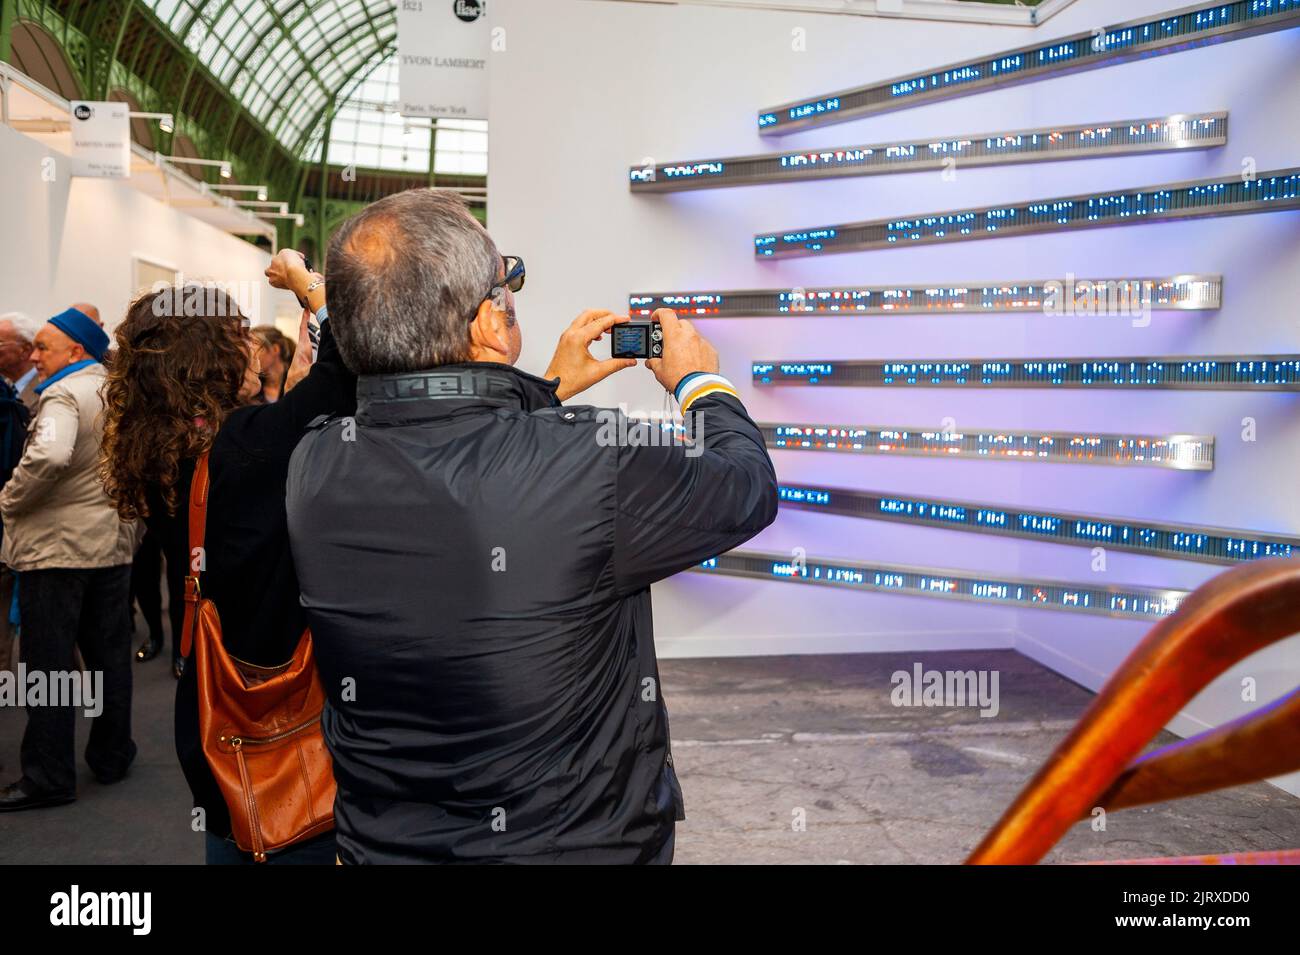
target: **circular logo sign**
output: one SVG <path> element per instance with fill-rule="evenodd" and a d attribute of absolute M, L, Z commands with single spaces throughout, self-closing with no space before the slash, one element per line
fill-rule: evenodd
<path fill-rule="evenodd" d="M 74 115 L 79 120 L 88 120 L 93 114 L 93 110 L 89 105 L 82 103 L 75 108 Z"/>
<path fill-rule="evenodd" d="M 462 21 L 468 23 L 474 22 L 484 14 L 484 4 L 479 0 L 453 0 L 453 14 Z"/>

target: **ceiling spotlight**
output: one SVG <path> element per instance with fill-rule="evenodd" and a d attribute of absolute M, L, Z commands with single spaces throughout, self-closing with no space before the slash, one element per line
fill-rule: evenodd
<path fill-rule="evenodd" d="M 294 219 L 295 226 L 300 228 L 304 226 L 305 220 L 304 216 L 301 214 L 295 214 Z"/>
<path fill-rule="evenodd" d="M 127 115 L 131 118 L 157 119 L 160 130 L 164 133 L 172 133 L 174 130 L 174 116 L 170 113 L 129 111 Z"/>
<path fill-rule="evenodd" d="M 267 201 L 268 195 L 266 188 L 259 188 L 256 193 L 259 201 Z"/>
<path fill-rule="evenodd" d="M 232 177 L 232 171 L 230 163 L 226 162 L 222 162 L 219 171 L 221 178 L 228 179 Z"/>

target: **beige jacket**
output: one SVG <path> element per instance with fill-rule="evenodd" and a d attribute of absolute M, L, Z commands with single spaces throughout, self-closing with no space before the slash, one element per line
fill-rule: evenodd
<path fill-rule="evenodd" d="M 107 371 L 98 362 L 62 378 L 43 391 L 31 423 L 22 459 L 0 494 L 0 516 L 5 526 L 0 561 L 18 571 L 54 568 L 100 568 L 131 563 L 136 542 L 135 522 L 121 522 L 96 473 L 103 430 L 102 401 L 99 392 Z"/>

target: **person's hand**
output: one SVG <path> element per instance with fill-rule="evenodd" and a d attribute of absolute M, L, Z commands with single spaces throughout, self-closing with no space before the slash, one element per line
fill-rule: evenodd
<path fill-rule="evenodd" d="M 294 356 L 287 370 L 283 392 L 286 393 L 307 376 L 312 366 L 312 345 L 309 328 L 309 324 L 312 314 L 309 309 L 303 309 Z"/>
<path fill-rule="evenodd" d="M 289 290 L 301 301 L 304 297 L 306 288 L 312 278 L 306 267 L 305 257 L 298 250 L 286 248 L 279 251 L 272 259 L 264 274 L 273 288 Z"/>
<path fill-rule="evenodd" d="M 673 310 L 662 308 L 654 312 L 652 319 L 660 323 L 663 335 L 663 358 L 646 360 L 646 365 L 666 391 L 672 393 L 683 377 L 693 372 L 719 373 L 719 361 L 717 351 L 694 327 L 689 321 L 678 318 Z"/>
<path fill-rule="evenodd" d="M 611 358 L 599 361 L 589 351 L 590 346 L 615 325 L 627 322 L 628 316 L 615 314 L 607 310 L 588 310 L 581 313 L 562 334 L 553 357 L 544 376 L 549 379 L 560 378 L 557 396 L 563 401 L 583 391 L 619 370 L 636 365 L 636 360 L 629 358 Z"/>

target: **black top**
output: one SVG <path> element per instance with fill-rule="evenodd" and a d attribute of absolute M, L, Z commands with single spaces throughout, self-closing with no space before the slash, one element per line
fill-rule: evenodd
<path fill-rule="evenodd" d="M 323 415 L 350 415 L 355 409 L 356 379 L 343 363 L 327 321 L 323 322 L 318 357 L 309 374 L 277 402 L 241 407 L 229 416 L 214 439 L 209 458 L 210 487 L 205 538 L 206 567 L 201 576 L 202 595 L 214 603 L 221 620 L 224 645 L 231 654 L 255 665 L 274 666 L 290 659 L 306 625 L 287 534 L 284 493 L 289 458 L 311 421 Z M 207 831 L 224 837 L 231 833 L 228 812 L 201 750 L 198 727 L 197 688 L 193 666 L 188 666 L 177 690 L 175 721 L 177 753 L 197 806 L 205 810 Z M 181 467 L 176 514 L 168 516 L 159 496 L 152 499 L 146 525 L 162 542 L 166 560 L 189 567 L 188 503 L 195 462 L 186 460 Z"/>
<path fill-rule="evenodd" d="M 653 639 L 650 585 L 747 540 L 776 517 L 778 484 L 762 435 L 736 398 L 720 393 L 699 398 L 691 408 L 705 441 L 689 450 L 664 443 L 662 430 L 627 423 L 616 411 L 557 405 L 554 384 L 497 364 L 468 363 L 420 373 L 361 378 L 356 419 L 314 427 L 293 454 L 287 494 L 290 537 L 327 703 L 321 723 L 334 760 L 336 840 L 344 862 L 647 862 L 660 851 L 682 811 Z"/>

